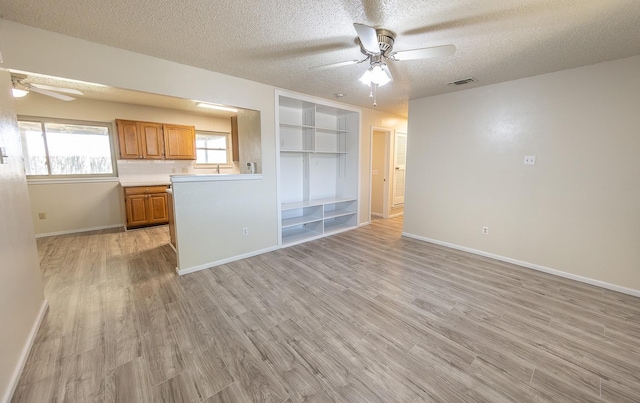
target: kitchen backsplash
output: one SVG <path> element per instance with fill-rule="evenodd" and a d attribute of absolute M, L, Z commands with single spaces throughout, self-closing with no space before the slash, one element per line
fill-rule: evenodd
<path fill-rule="evenodd" d="M 217 173 L 215 168 L 194 168 L 195 162 L 190 160 L 189 161 L 171 160 L 149 160 L 145 161 L 131 160 L 117 160 L 118 175 L 121 181 L 127 181 L 144 182 L 146 179 L 153 182 L 158 181 L 169 181 L 169 176 L 173 174 L 213 174 Z M 236 163 L 233 168 L 220 167 L 220 173 L 240 173 Z"/>

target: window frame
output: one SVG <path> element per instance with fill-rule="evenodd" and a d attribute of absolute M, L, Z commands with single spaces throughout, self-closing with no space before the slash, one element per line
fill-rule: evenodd
<path fill-rule="evenodd" d="M 196 141 L 196 158 L 194 166 L 196 168 L 201 168 L 205 169 L 210 168 L 215 168 L 219 166 L 222 168 L 229 168 L 233 167 L 233 160 L 231 132 L 205 130 L 201 130 L 195 129 Z M 199 148 L 197 145 L 197 134 L 214 135 L 224 135 L 226 138 L 226 146 L 227 164 L 207 163 L 199 163 L 197 159 L 197 150 L 222 150 L 220 149 L 215 149 Z"/>
<path fill-rule="evenodd" d="M 53 181 L 68 180 L 73 181 L 73 179 L 83 180 L 92 179 L 106 179 L 118 177 L 117 166 L 117 152 L 114 132 L 113 122 L 104 122 L 59 118 L 53 118 L 36 116 L 18 115 L 17 122 L 25 122 L 40 123 L 45 138 L 44 145 L 47 163 L 48 175 L 26 175 L 28 180 L 45 181 Z M 108 130 L 109 148 L 111 157 L 112 169 L 112 173 L 102 174 L 67 174 L 61 175 L 51 174 L 50 159 L 48 147 L 47 136 L 45 128 L 45 123 L 51 123 L 89 126 L 104 127 Z M 26 146 L 21 135 L 23 163 L 24 164 Z"/>

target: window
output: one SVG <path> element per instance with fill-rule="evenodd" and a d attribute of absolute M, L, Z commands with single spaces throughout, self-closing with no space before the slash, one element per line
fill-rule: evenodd
<path fill-rule="evenodd" d="M 28 177 L 64 177 L 87 176 L 115 176 L 115 166 L 110 123 L 88 122 L 42 118 L 35 118 L 19 117 L 18 124 L 22 138 L 25 169 Z"/>
<path fill-rule="evenodd" d="M 197 156 L 196 163 L 198 165 L 231 165 L 230 133 L 220 132 L 196 131 L 196 152 Z"/>

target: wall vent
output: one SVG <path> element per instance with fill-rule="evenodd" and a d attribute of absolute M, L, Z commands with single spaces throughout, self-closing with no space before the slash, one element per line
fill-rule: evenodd
<path fill-rule="evenodd" d="M 468 78 L 467 78 L 450 82 L 447 83 L 447 85 L 453 85 L 457 86 L 466 84 L 474 82 L 478 82 L 477 81 L 475 78 L 471 77 Z"/>

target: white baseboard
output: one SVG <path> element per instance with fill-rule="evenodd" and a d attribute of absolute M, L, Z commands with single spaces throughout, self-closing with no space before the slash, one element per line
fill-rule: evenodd
<path fill-rule="evenodd" d="M 361 227 L 366 226 L 371 224 L 371 221 L 366 221 L 368 222 L 365 222 L 358 224 L 358 227 Z"/>
<path fill-rule="evenodd" d="M 633 296 L 640 297 L 640 290 L 633 289 L 574 274 L 527 262 L 487 252 L 428 238 L 409 233 L 403 232 L 402 235 L 407 237 L 467 252 L 520 266 L 554 275 L 588 284 Z"/>
<path fill-rule="evenodd" d="M 404 214 L 404 212 L 400 212 L 402 213 L 398 213 L 390 215 L 389 216 L 388 218 L 393 218 L 401 216 L 405 215 Z"/>
<path fill-rule="evenodd" d="M 34 341 L 43 319 L 48 308 L 48 302 L 45 298 L 42 303 L 35 321 L 23 347 L 18 364 L 15 368 L 9 383 L 9 387 L 5 393 L 2 402 L 9 403 L 12 398 L 25 365 L 28 357 L 33 346 Z"/>
<path fill-rule="evenodd" d="M 207 269 L 224 264 L 258 255 L 276 250 L 281 248 L 278 246 L 271 247 L 247 253 L 224 259 L 191 267 L 183 269 L 176 268 L 176 272 L 179 276 Z"/>
<path fill-rule="evenodd" d="M 376 217 L 384 218 L 384 215 L 380 213 L 377 213 L 371 212 L 370 215 Z"/>
<path fill-rule="evenodd" d="M 121 224 L 113 225 L 102 226 L 87 228 L 60 231 L 45 233 L 36 234 L 35 237 L 38 238 L 47 237 L 51 236 L 64 235 L 78 233 L 107 229 L 116 228 L 121 228 L 125 226 Z"/>

